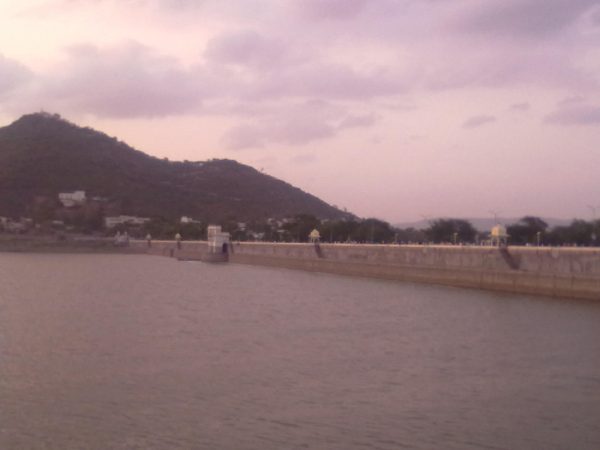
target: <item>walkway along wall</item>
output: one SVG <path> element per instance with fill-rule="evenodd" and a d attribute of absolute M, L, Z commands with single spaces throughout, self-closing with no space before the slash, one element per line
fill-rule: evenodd
<path fill-rule="evenodd" d="M 229 262 L 269 266 L 360 276 L 511 292 L 562 297 L 600 300 L 600 249 L 580 248 L 514 247 L 503 248 L 471 246 L 417 246 L 350 244 L 300 244 L 235 242 L 230 247 Z M 187 259 L 203 259 L 199 256 L 206 251 L 207 242 L 184 242 L 181 249 L 176 249 L 174 242 L 155 242 L 149 252 Z"/>
<path fill-rule="evenodd" d="M 521 293 L 588 299 L 600 299 L 600 251 L 596 249 L 510 247 L 506 249 L 487 247 L 436 246 L 360 245 L 330 244 L 293 244 L 247 243 L 234 243 L 230 262 L 264 265 L 318 271 L 340 274 L 429 283 Z"/>

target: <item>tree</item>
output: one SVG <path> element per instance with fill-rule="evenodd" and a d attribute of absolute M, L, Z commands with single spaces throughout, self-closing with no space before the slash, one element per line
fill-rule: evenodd
<path fill-rule="evenodd" d="M 548 228 L 548 225 L 545 221 L 538 217 L 532 216 L 525 216 L 516 223 L 508 226 L 507 231 L 511 243 L 519 245 L 534 244 L 538 244 L 538 236 L 541 238 Z"/>
<path fill-rule="evenodd" d="M 360 222 L 356 228 L 351 232 L 350 239 L 358 242 L 379 243 L 390 242 L 394 240 L 395 234 L 389 223 L 373 218 L 369 218 Z"/>
<path fill-rule="evenodd" d="M 431 223 L 430 227 L 425 230 L 425 234 L 429 240 L 435 243 L 469 243 L 474 242 L 477 232 L 477 231 L 470 222 L 462 219 L 437 219 Z"/>
<path fill-rule="evenodd" d="M 548 235 L 548 242 L 554 245 L 595 245 L 595 242 L 598 238 L 598 232 L 600 221 L 593 222 L 589 222 L 582 220 L 574 220 L 569 226 L 560 226 L 554 227 Z"/>
<path fill-rule="evenodd" d="M 32 218 L 36 224 L 43 224 L 52 221 L 55 217 L 55 213 L 59 206 L 57 200 L 53 198 L 45 196 L 36 196 L 34 199 L 33 204 L 31 208 L 31 214 Z"/>
<path fill-rule="evenodd" d="M 291 240 L 299 242 L 307 242 L 309 234 L 312 230 L 320 226 L 320 221 L 314 215 L 306 214 L 297 214 L 293 220 L 285 224 L 282 228 L 289 233 Z"/>
<path fill-rule="evenodd" d="M 350 240 L 354 231 L 359 225 L 358 221 L 350 220 L 330 220 L 332 221 L 323 222 L 320 229 L 321 235 L 321 239 L 326 242 L 345 242 Z"/>
<path fill-rule="evenodd" d="M 201 223 L 181 223 L 176 227 L 178 232 L 185 240 L 207 240 L 207 228 L 205 224 Z"/>
<path fill-rule="evenodd" d="M 176 233 L 180 231 L 178 226 L 164 217 L 153 217 L 150 221 L 145 223 L 141 228 L 141 235 L 146 236 L 144 235 L 149 234 L 155 239 L 173 239 Z M 109 231 L 109 234 L 113 234 L 118 229 L 116 228 Z"/>
<path fill-rule="evenodd" d="M 424 230 L 418 230 L 412 227 L 404 229 L 396 229 L 396 240 L 400 243 L 420 243 L 426 241 L 426 236 Z"/>

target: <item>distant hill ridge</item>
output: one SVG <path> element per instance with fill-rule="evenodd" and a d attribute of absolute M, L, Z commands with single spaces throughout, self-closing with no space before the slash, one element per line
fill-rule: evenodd
<path fill-rule="evenodd" d="M 172 220 L 184 215 L 203 220 L 224 220 L 233 219 L 241 221 L 261 220 L 270 217 L 285 217 L 303 213 L 330 219 L 352 216 L 287 183 L 232 160 L 212 160 L 201 162 L 172 162 L 150 156 L 98 131 L 77 126 L 55 115 L 43 112 L 24 116 L 8 126 L 0 128 L 0 216 L 16 216 L 26 214 L 33 201 L 39 196 L 54 197 L 60 192 L 85 190 L 88 195 L 106 198 L 112 210 L 117 213 L 145 216 L 161 216 Z"/>

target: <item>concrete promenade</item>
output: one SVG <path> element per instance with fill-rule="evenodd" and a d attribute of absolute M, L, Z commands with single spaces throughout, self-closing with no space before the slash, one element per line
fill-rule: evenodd
<path fill-rule="evenodd" d="M 229 262 L 333 273 L 337 274 L 446 285 L 509 292 L 571 298 L 600 300 L 600 248 L 514 247 L 503 248 L 475 246 L 333 244 L 265 243 L 259 242 L 233 242 L 229 250 Z M 177 257 L 181 259 L 202 259 L 201 255 L 207 253 L 207 243 L 203 241 L 184 241 L 178 250 L 174 241 L 154 241 L 149 249 L 145 241 L 132 241 L 132 248 L 152 254 Z"/>

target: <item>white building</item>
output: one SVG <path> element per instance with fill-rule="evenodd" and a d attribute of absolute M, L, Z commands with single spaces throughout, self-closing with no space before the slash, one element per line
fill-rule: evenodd
<path fill-rule="evenodd" d="M 121 215 L 119 216 L 113 216 L 105 217 L 104 221 L 105 223 L 105 227 L 109 229 L 113 228 L 119 225 L 124 225 L 139 226 L 144 224 L 150 221 L 152 219 L 148 218 L 139 217 L 133 216 Z"/>
<path fill-rule="evenodd" d="M 213 225 L 209 225 L 207 229 L 207 236 L 209 251 L 211 253 L 227 253 L 230 239 L 230 234 L 226 232 L 222 232 L 221 226 Z"/>
<path fill-rule="evenodd" d="M 21 233 L 26 231 L 32 224 L 32 220 L 28 219 L 21 218 L 19 221 L 15 221 L 7 220 L 3 226 L 5 231 L 15 233 Z"/>
<path fill-rule="evenodd" d="M 200 224 L 201 222 L 190 217 L 186 216 L 182 216 L 180 219 L 180 223 L 183 224 Z"/>
<path fill-rule="evenodd" d="M 86 195 L 85 191 L 79 190 L 74 192 L 58 193 L 58 197 L 63 206 L 68 208 L 71 207 L 83 204 L 86 202 Z"/>

